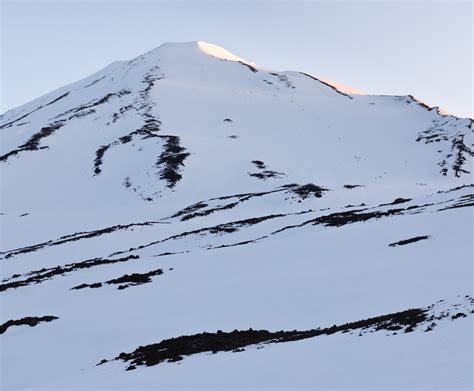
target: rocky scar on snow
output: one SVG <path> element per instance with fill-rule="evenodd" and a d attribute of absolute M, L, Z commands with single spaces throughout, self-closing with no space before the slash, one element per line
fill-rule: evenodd
<path fill-rule="evenodd" d="M 32 245 L 3 252 L 0 252 L 0 259 L 4 258 L 6 259 L 14 257 L 18 255 L 37 251 L 47 247 L 60 245 L 81 240 L 93 238 L 119 231 L 126 230 L 133 230 L 134 228 L 141 227 L 151 226 L 162 223 L 158 221 L 147 221 L 147 222 L 124 224 L 126 225 L 116 225 L 96 230 L 79 232 L 62 236 L 57 239 L 53 239 L 48 241 Z"/>
<path fill-rule="evenodd" d="M 249 173 L 250 176 L 253 177 L 263 180 L 265 180 L 271 178 L 281 178 L 287 175 L 283 172 L 279 172 L 267 169 L 267 166 L 262 161 L 258 160 L 255 160 L 251 162 L 255 165 L 256 169 L 257 169 L 261 171 L 254 173 Z"/>
<path fill-rule="evenodd" d="M 419 236 L 415 237 L 403 240 L 389 244 L 390 247 L 393 247 L 405 245 L 428 239 L 431 238 L 428 236 Z"/>
<path fill-rule="evenodd" d="M 159 170 L 160 179 L 166 180 L 169 188 L 171 189 L 175 187 L 178 181 L 182 178 L 181 169 L 184 165 L 185 159 L 190 155 L 185 148 L 180 145 L 180 138 L 177 136 L 161 136 L 166 138 L 163 151 L 160 156 L 156 164 Z"/>
<path fill-rule="evenodd" d="M 181 361 L 183 357 L 205 352 L 215 354 L 219 352 L 241 352 L 250 346 L 290 342 L 311 338 L 330 335 L 338 333 L 355 333 L 359 336 L 369 333 L 378 332 L 384 332 L 388 335 L 394 335 L 413 332 L 420 329 L 425 332 L 431 331 L 437 326 L 437 322 L 447 319 L 452 321 L 470 315 L 469 309 L 474 304 L 471 296 L 465 296 L 463 303 L 454 305 L 446 310 L 438 303 L 425 308 L 417 308 L 342 324 L 323 328 L 318 328 L 302 331 L 295 330 L 291 331 L 282 331 L 255 330 L 251 328 L 247 330 L 236 330 L 229 332 L 218 331 L 213 333 L 205 332 L 198 334 L 183 336 L 164 340 L 158 343 L 142 346 L 129 353 L 122 352 L 112 360 L 103 359 L 98 365 L 104 364 L 110 361 L 122 361 L 128 364 L 126 370 L 133 370 L 140 366 L 153 366 L 165 362 L 172 362 Z M 464 308 L 467 313 L 461 312 L 459 308 Z M 455 314 L 450 314 L 454 308 Z"/>
<path fill-rule="evenodd" d="M 234 208 L 240 204 L 255 198 L 263 197 L 272 194 L 282 192 L 286 192 L 290 189 L 297 187 L 297 184 L 288 184 L 272 190 L 252 193 L 246 193 L 216 197 L 204 201 L 200 201 L 181 210 L 172 215 L 171 218 L 181 217 L 181 221 L 189 220 L 198 217 L 203 217 L 216 212 Z M 215 204 L 215 203 L 219 203 L 212 207 L 211 204 Z M 220 203 L 224 200 L 224 204 Z"/>
<path fill-rule="evenodd" d="M 294 187 L 288 192 L 295 194 L 300 198 L 304 200 L 310 197 L 321 198 L 323 195 L 323 193 L 329 191 L 329 190 L 323 187 L 315 185 L 311 183 L 305 185 Z"/>
<path fill-rule="evenodd" d="M 67 92 L 54 99 L 48 103 L 43 105 L 41 105 L 35 109 L 19 117 L 14 120 L 4 124 L 0 126 L 0 129 L 8 128 L 12 126 L 15 123 L 21 120 L 42 109 L 43 108 L 51 105 L 66 97 L 70 94 L 70 91 Z"/>
<path fill-rule="evenodd" d="M 163 274 L 163 269 L 158 269 L 145 273 L 138 273 L 126 274 L 120 277 L 103 282 L 94 283 L 90 284 L 81 284 L 70 289 L 73 290 L 77 290 L 87 288 L 99 288 L 103 286 L 103 284 L 111 284 L 118 285 L 117 289 L 122 290 L 128 288 L 132 286 L 140 285 L 152 282 L 151 277 L 157 276 Z"/>
<path fill-rule="evenodd" d="M 36 151 L 42 149 L 47 149 L 47 146 L 39 147 L 42 140 L 50 136 L 63 126 L 64 126 L 64 122 L 60 121 L 56 121 L 49 125 L 42 128 L 36 133 L 31 136 L 26 142 L 15 149 L 1 156 L 0 157 L 0 161 L 7 161 L 9 158 L 18 154 L 21 152 L 30 151 Z"/>
<path fill-rule="evenodd" d="M 34 327 L 43 322 L 50 322 L 59 318 L 55 316 L 43 316 L 41 317 L 26 317 L 19 319 L 14 320 L 10 320 L 0 325 L 0 334 L 2 334 L 6 332 L 8 328 L 15 326 L 18 326 L 27 325 L 31 327 Z"/>
<path fill-rule="evenodd" d="M 131 261 L 140 259 L 138 255 L 130 255 L 125 257 L 112 259 L 96 258 L 83 261 L 50 268 L 45 268 L 38 270 L 32 271 L 21 276 L 26 278 L 17 281 L 18 275 L 13 282 L 14 277 L 13 276 L 9 279 L 3 280 L 3 282 L 0 286 L 0 292 L 11 289 L 27 286 L 33 284 L 38 284 L 46 280 L 52 279 L 57 276 L 61 276 L 78 270 L 91 268 L 93 267 Z"/>

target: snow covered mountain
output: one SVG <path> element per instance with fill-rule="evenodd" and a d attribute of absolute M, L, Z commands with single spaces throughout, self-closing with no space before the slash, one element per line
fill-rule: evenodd
<path fill-rule="evenodd" d="M 168 43 L 129 61 L 116 61 L 97 73 L 3 114 L 0 118 L 1 218 L 1 389 L 95 389 L 106 388 L 265 389 L 334 388 L 391 389 L 473 388 L 472 294 L 472 146 L 473 120 L 454 117 L 408 96 L 368 96 L 304 73 L 270 71 L 207 42 Z"/>

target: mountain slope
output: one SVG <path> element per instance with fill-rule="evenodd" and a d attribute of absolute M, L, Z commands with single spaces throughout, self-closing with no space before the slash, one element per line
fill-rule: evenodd
<path fill-rule="evenodd" d="M 472 384 L 472 209 L 472 120 L 447 115 L 408 96 L 352 95 L 306 73 L 269 71 L 209 43 L 165 44 L 130 61 L 115 62 L 97 73 L 0 116 L 1 151 L 2 294 L 2 374 L 3 388 L 169 387 L 200 388 L 277 388 L 354 387 L 469 388 Z M 264 334 L 252 330 L 300 330 L 302 334 Z M 338 326 L 327 333 L 309 331 L 334 325 Z M 144 356 L 137 347 L 150 345 Z M 192 338 L 166 341 L 186 334 Z M 163 361 L 155 355 L 166 348 Z M 127 357 L 142 357 L 131 365 Z M 267 343 L 283 336 L 286 342 Z M 58 318 L 44 323 L 44 315 Z"/>

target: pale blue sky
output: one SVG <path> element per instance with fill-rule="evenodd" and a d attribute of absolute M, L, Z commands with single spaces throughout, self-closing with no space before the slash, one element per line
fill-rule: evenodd
<path fill-rule="evenodd" d="M 262 66 L 278 70 L 299 70 L 359 88 L 370 93 L 406 95 L 410 93 L 432 105 L 438 105 L 453 114 L 472 117 L 472 18 L 472 1 L 464 1 L 294 1 L 119 1 L 107 0 L 85 1 L 42 1 L 2 0 L 1 55 L 2 64 L 0 113 L 19 105 L 61 86 L 92 74 L 112 61 L 131 58 L 168 41 L 190 41 L 201 40 L 217 44 L 242 57 L 250 59 Z"/>

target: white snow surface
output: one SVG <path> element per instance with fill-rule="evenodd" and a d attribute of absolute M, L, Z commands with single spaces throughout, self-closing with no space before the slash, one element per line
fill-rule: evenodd
<path fill-rule="evenodd" d="M 100 361 L 170 338 L 220 330 L 302 330 L 337 325 L 415 308 L 425 308 L 443 299 L 449 312 L 473 291 L 472 119 L 450 116 L 409 96 L 362 95 L 301 72 L 268 70 L 210 43 L 167 43 L 129 61 L 116 61 L 97 73 L 3 114 L 0 118 L 1 226 L 0 260 L 2 281 L 0 323 L 27 317 L 57 316 L 57 320 L 32 326 L 10 326 L 0 337 L 0 386 L 1 390 L 132 389 L 363 389 L 392 390 L 473 389 L 472 306 L 463 311 L 467 317 L 443 319 L 430 333 L 421 328 L 409 333 L 336 333 L 297 341 L 246 347 L 243 352 L 202 353 L 129 371 L 120 359 L 96 366 Z M 132 273 L 143 273 L 163 269 L 147 283 L 120 289 L 104 282 Z M 137 257 L 121 262 L 81 267 L 15 286 L 45 272 L 94 259 L 115 260 L 133 255 Z M 321 188 L 320 193 L 297 194 L 308 183 Z M 102 287 L 70 290 L 77 285 L 103 282 Z M 388 245 L 416 237 L 427 237 L 413 243 Z M 343 216 L 351 218 L 340 225 L 328 220 Z"/>

